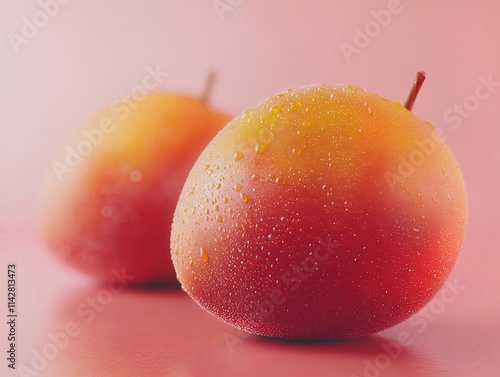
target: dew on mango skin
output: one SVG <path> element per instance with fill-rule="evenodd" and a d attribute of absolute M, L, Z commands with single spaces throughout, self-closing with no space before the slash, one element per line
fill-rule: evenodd
<path fill-rule="evenodd" d="M 255 149 L 256 153 L 260 155 L 262 154 L 267 147 L 267 144 L 262 142 L 260 142 L 256 144 Z"/>
<path fill-rule="evenodd" d="M 306 136 L 306 132 L 304 131 L 299 130 L 298 132 L 297 130 L 297 135 L 303 138 Z"/>
<path fill-rule="evenodd" d="M 290 104 L 291 105 L 287 108 L 287 112 L 290 113 L 292 113 L 296 111 L 297 109 L 301 107 L 302 103 L 303 102 L 299 99 L 297 99 L 297 100 Z"/>
<path fill-rule="evenodd" d="M 376 224 L 375 234 L 382 227 L 388 249 L 404 243 L 407 235 L 425 239 L 427 227 L 416 223 L 406 227 L 402 217 L 391 218 L 392 206 L 379 212 L 376 200 L 370 201 L 372 191 L 359 184 L 374 212 L 362 211 L 363 197 L 343 195 L 362 181 L 364 171 L 355 169 L 351 172 L 350 145 L 371 135 L 371 122 L 376 120 L 363 105 L 364 97 L 355 105 L 356 115 L 369 122 L 357 124 L 358 118 L 350 120 L 341 106 L 344 94 L 340 93 L 331 101 L 329 89 L 311 103 L 311 98 L 303 99 L 302 108 L 294 113 L 288 110 L 297 96 L 288 96 L 279 101 L 273 98 L 271 102 L 255 110 L 251 126 L 256 129 L 247 128 L 237 136 L 250 145 L 250 152 L 226 141 L 216 144 L 219 149 L 213 154 L 222 157 L 227 165 L 224 191 L 213 192 L 219 199 L 221 212 L 212 212 L 211 223 L 203 229 L 203 222 L 185 237 L 184 244 L 195 238 L 217 240 L 223 235 L 228 237 L 225 245 L 218 243 L 214 249 L 204 244 L 211 253 L 209 264 L 195 263 L 194 268 L 201 278 L 199 283 L 187 279 L 183 284 L 195 299 L 211 305 L 207 310 L 230 323 L 256 332 L 279 337 L 350 337 L 372 319 L 350 310 L 346 315 L 349 324 L 357 321 L 361 324 L 351 332 L 338 334 L 333 320 L 320 325 L 321 310 L 328 311 L 337 295 L 343 300 L 343 293 L 323 287 L 338 279 L 349 284 L 349 277 L 336 272 L 356 264 L 360 268 L 370 267 L 370 261 L 379 271 L 372 278 L 374 284 L 366 286 L 366 291 L 373 293 L 374 301 L 379 300 L 380 318 L 384 317 L 384 308 L 391 305 L 391 292 L 381 279 L 384 255 L 379 258 L 370 241 L 371 234 L 364 236 L 363 229 L 350 226 L 345 219 L 356 218 L 369 225 L 381 213 L 381 220 L 386 213 L 389 219 Z M 304 308 L 302 319 L 297 321 L 297 311 L 300 307 L 291 305 L 291 300 L 275 307 L 276 313 L 289 322 L 273 322 L 273 315 L 257 323 L 249 323 L 246 310 L 248 301 L 257 302 L 267 300 L 275 282 L 283 287 L 282 268 L 292 271 L 292 276 L 297 277 L 292 268 L 307 258 L 314 258 L 315 236 L 322 238 L 334 256 L 318 263 L 320 267 L 313 278 L 302 281 L 298 294 L 316 289 L 320 293 L 311 298 L 320 304 L 315 316 L 311 316 L 312 306 Z M 207 159 L 199 163 L 197 178 L 200 189 L 196 191 L 196 198 L 184 198 L 187 205 L 202 200 L 207 194 L 203 188 L 208 180 L 202 169 Z M 276 124 L 284 129 L 278 137 L 273 131 L 273 139 L 267 140 L 259 134 L 260 129 L 270 130 Z M 269 142 L 268 147 L 261 157 L 251 151 L 258 141 Z M 283 108 L 278 116 L 271 115 L 271 107 L 282 103 Z M 236 163 L 233 159 L 238 149 L 244 150 L 244 159 Z M 353 292 L 346 289 L 345 306 L 352 302 Z M 211 266 L 223 275 L 225 285 L 212 273 Z M 397 307 L 387 311 L 389 319 L 399 315 Z M 383 114 L 375 101 L 369 103 L 377 114 Z M 329 313 L 328 319 L 342 312 L 341 307 Z M 244 194 L 251 196 L 248 204 L 242 204 Z M 307 133 L 304 139 L 297 137 L 297 130 Z M 436 188 L 432 193 L 441 200 L 441 192 Z M 218 213 L 224 217 L 224 223 L 216 222 Z M 346 150 L 334 150 L 345 141 Z M 249 127 L 244 119 L 237 122 L 242 127 Z M 234 210 L 233 220 L 227 210 L 230 205 Z M 317 113 L 311 113 L 312 104 L 317 106 Z M 240 190 L 233 189 L 236 183 L 242 184 Z M 310 321 L 319 330 L 311 331 Z M 226 195 L 229 199 L 228 205 L 222 204 Z M 415 266 L 411 263 L 406 267 L 414 270 Z M 190 229 L 188 220 L 183 228 Z M 318 256 L 326 255 L 322 248 Z M 252 271 L 252 275 L 245 276 L 246 271 Z M 429 221 L 429 226 L 440 226 Z M 329 140 L 320 140 L 326 134 Z M 232 132 L 239 131 L 236 125 Z M 403 225 L 394 224 L 399 220 Z"/>
<path fill-rule="evenodd" d="M 248 196 L 246 194 L 240 193 L 240 198 L 243 203 L 247 203 L 249 200 Z"/>
<path fill-rule="evenodd" d="M 282 107 L 281 105 L 277 105 L 273 107 L 272 106 L 271 113 L 275 115 L 277 114 L 281 111 Z"/>
<path fill-rule="evenodd" d="M 242 187 L 241 184 L 237 183 L 236 185 L 235 183 L 234 189 L 239 192 L 240 191 Z"/>
<path fill-rule="evenodd" d="M 283 186 L 286 182 L 286 181 L 282 176 L 278 176 L 280 177 L 277 177 L 275 181 L 278 185 Z"/>
<path fill-rule="evenodd" d="M 239 151 L 235 153 L 234 156 L 234 160 L 237 161 L 241 160 L 242 159 L 244 155 L 243 156 L 243 152 Z"/>
<path fill-rule="evenodd" d="M 206 252 L 204 248 L 201 247 L 200 250 L 200 256 L 203 263 L 208 263 L 209 259 L 208 253 Z"/>

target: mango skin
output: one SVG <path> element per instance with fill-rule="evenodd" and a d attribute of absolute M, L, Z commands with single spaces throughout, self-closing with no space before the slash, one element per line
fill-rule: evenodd
<path fill-rule="evenodd" d="M 41 219 L 42 234 L 50 249 L 72 267 L 103 280 L 113 279 L 116 274 L 131 276 L 133 284 L 153 284 L 175 281 L 175 274 L 169 253 L 170 247 L 169 235 L 175 207 L 183 184 L 193 164 L 203 149 L 218 131 L 230 120 L 229 116 L 211 110 L 201 99 L 181 95 L 154 93 L 133 104 L 125 112 L 124 103 L 119 107 L 112 107 L 96 115 L 77 132 L 67 145 L 75 149 L 82 140 L 87 140 L 84 133 L 99 129 L 104 122 L 106 128 L 100 143 L 95 142 L 90 154 L 82 157 L 81 162 L 70 171 L 58 175 L 53 171 L 49 172 L 43 189 Z M 64 147 L 60 156 L 54 159 L 64 164 L 68 151 Z"/>
<path fill-rule="evenodd" d="M 464 234 L 467 208 L 465 185 L 458 165 L 450 151 L 430 124 L 419 119 L 400 104 L 353 86 L 332 86 L 322 85 L 290 90 L 267 99 L 233 119 L 209 144 L 193 167 L 183 188 L 174 216 L 171 239 L 172 257 L 177 276 L 184 290 L 201 306 L 218 318 L 247 332 L 271 337 L 303 339 L 338 339 L 365 336 L 390 327 L 408 318 L 424 306 L 443 285 L 458 256 Z"/>

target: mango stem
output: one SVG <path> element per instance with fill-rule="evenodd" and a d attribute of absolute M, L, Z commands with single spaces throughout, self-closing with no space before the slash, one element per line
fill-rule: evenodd
<path fill-rule="evenodd" d="M 416 73 L 416 78 L 415 80 L 412 88 L 407 100 L 405 104 L 405 108 L 407 108 L 410 112 L 412 109 L 414 104 L 421 87 L 426 78 L 426 75 L 424 71 L 420 71 Z"/>
<path fill-rule="evenodd" d="M 205 84 L 205 86 L 201 95 L 201 99 L 203 103 L 208 104 L 209 97 L 211 93 L 216 76 L 214 72 L 210 71 L 207 77 Z"/>

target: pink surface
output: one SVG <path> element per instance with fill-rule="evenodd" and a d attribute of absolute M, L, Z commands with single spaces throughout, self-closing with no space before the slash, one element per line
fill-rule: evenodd
<path fill-rule="evenodd" d="M 8 262 L 18 265 L 18 365 L 32 366 L 34 352 L 41 352 L 71 322 L 80 330 L 34 376 L 245 376 L 250 375 L 379 376 L 497 376 L 500 372 L 500 274 L 500 255 L 496 237 L 500 212 L 499 125 L 500 73 L 498 41 L 500 3 L 485 0 L 472 2 L 392 1 L 384 0 L 367 3 L 355 1 L 222 1 L 233 9 L 219 17 L 211 1 L 105 1 L 88 0 L 61 5 L 15 52 L 8 33 L 22 34 L 24 16 L 30 21 L 41 9 L 37 1 L 1 2 L 0 16 L 3 39 L 0 49 L 2 136 L 0 140 L 0 271 L 6 271 Z M 251 336 L 235 343 L 233 353 L 223 339 L 236 331 L 203 312 L 180 290 L 147 291 L 125 290 L 113 296 L 92 319 L 76 309 L 90 297 L 108 298 L 92 281 L 66 268 L 47 251 L 37 234 L 37 195 L 42 174 L 50 168 L 56 151 L 72 131 L 97 110 L 130 91 L 144 78 L 148 66 L 158 67 L 171 74 L 160 82 L 156 90 L 200 94 L 207 72 L 213 68 L 219 76 L 211 98 L 214 107 L 236 114 L 258 101 L 286 88 L 315 83 L 351 83 L 393 100 L 404 101 L 417 70 L 424 69 L 428 76 L 412 112 L 443 130 L 447 142 L 462 168 L 469 195 L 468 227 L 462 252 L 450 280 L 460 287 L 453 296 L 443 290 L 418 316 L 372 338 L 340 343 L 296 343 L 273 341 Z M 404 338 L 408 344 L 396 352 L 387 351 L 387 343 Z M 1 358 L 0 376 L 24 375 L 7 368 L 5 358 Z M 368 31 L 372 36 L 355 45 L 356 28 Z M 5 355 L 7 327 L 0 325 L 0 349 Z M 340 46 L 354 45 L 358 51 L 346 58 Z M 0 277 L 0 291 L 5 292 L 6 277 Z M 383 9 L 393 10 L 389 19 Z"/>

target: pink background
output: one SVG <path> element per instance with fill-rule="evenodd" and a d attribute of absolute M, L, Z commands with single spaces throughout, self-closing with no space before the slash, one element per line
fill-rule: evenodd
<path fill-rule="evenodd" d="M 500 151 L 500 86 L 494 87 L 488 97 L 458 122 L 445 120 L 445 113 L 474 94 L 480 77 L 500 83 L 500 22 L 500 3 L 492 0 L 460 1 L 400 0 L 397 14 L 348 62 L 339 46 L 342 42 L 353 44 L 356 26 L 364 30 L 375 19 L 371 12 L 386 9 L 392 1 L 224 1 L 235 5 L 220 18 L 211 1 L 150 0 L 134 1 L 103 0 L 69 1 L 16 53 L 9 41 L 9 32 L 20 33 L 24 17 L 31 19 L 41 6 L 35 1 L 2 1 L 0 5 L 0 97 L 0 113 L 3 118 L 0 141 L 0 275 L 10 261 L 17 263 L 19 288 L 18 307 L 18 364 L 31 365 L 33 353 L 50 342 L 49 334 L 60 332 L 69 321 L 77 322 L 81 331 L 37 374 L 41 376 L 231 376 L 270 375 L 359 376 L 377 372 L 366 370 L 368 363 L 382 363 L 377 373 L 384 376 L 498 376 L 500 372 L 500 254 L 497 240 L 500 211 Z M 199 95 L 209 70 L 215 70 L 218 78 L 210 100 L 214 107 L 235 115 L 262 99 L 290 87 L 316 83 L 351 83 L 399 102 L 405 100 L 417 69 L 427 71 L 427 80 L 412 112 L 444 131 L 448 145 L 461 165 L 468 191 L 469 209 L 468 227 L 462 252 L 451 278 L 468 287 L 427 324 L 422 332 L 408 321 L 376 336 L 355 342 L 306 344 L 269 341 L 253 336 L 236 345 L 233 353 L 224 342 L 223 333 L 236 331 L 207 315 L 178 290 L 139 292 L 130 289 L 119 294 L 87 325 L 74 309 L 88 297 L 96 296 L 102 288 L 66 267 L 48 253 L 38 236 L 37 213 L 39 182 L 72 131 L 88 117 L 140 83 L 150 65 L 170 73 L 157 90 Z M 395 339 L 406 330 L 414 340 L 385 366 L 382 343 Z M 0 326 L 0 350 L 5 356 L 7 326 Z M 11 375 L 3 356 L 0 362 L 0 375 Z M 0 276 L 1 287 L 7 278 Z"/>

